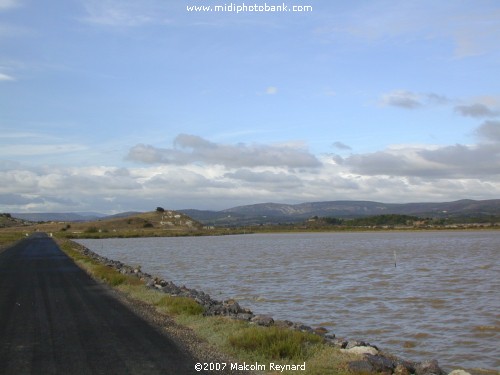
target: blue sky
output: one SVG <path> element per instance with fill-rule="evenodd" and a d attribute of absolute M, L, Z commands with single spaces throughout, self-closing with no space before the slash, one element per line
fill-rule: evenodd
<path fill-rule="evenodd" d="M 238 205 L 266 202 L 298 202 L 346 199 L 391 202 L 444 201 L 466 198 L 485 199 L 500 198 L 500 4 L 496 1 L 340 1 L 298 0 L 287 2 L 225 2 L 214 0 L 68 0 L 62 1 L 0 0 L 0 212 L 95 211 L 111 213 L 129 210 L 150 210 L 159 205 L 170 208 L 223 209 Z M 241 5 L 286 5 L 290 12 L 232 12 L 188 11 L 187 6 Z M 312 7 L 311 11 L 293 12 L 296 5 Z"/>

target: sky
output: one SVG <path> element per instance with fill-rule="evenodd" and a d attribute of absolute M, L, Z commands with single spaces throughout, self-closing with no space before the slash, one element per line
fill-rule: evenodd
<path fill-rule="evenodd" d="M 500 199 L 500 4 L 499 0 L 415 1 L 360 0 L 356 1 L 305 0 L 234 2 L 217 0 L 0 0 L 0 212 L 97 212 L 150 211 L 159 206 L 170 209 L 203 209 L 220 210 L 240 205 L 269 202 L 284 203 L 341 200 L 367 200 L 391 203 L 451 201 L 461 199 Z"/>

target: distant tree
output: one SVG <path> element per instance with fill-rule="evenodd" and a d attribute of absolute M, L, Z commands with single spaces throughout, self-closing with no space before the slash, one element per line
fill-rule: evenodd
<path fill-rule="evenodd" d="M 338 218 L 330 217 L 326 217 L 322 219 L 328 224 L 335 225 L 341 225 L 343 224 L 343 220 Z"/>
<path fill-rule="evenodd" d="M 158 212 L 164 212 L 165 211 L 164 208 L 160 207 L 157 207 L 156 210 Z"/>
<path fill-rule="evenodd" d="M 394 225 L 412 225 L 414 221 L 419 221 L 423 220 L 418 217 L 406 215 L 392 214 L 382 214 L 384 215 L 379 215 L 353 219 L 348 221 L 346 224 L 353 226 L 371 226 Z"/>

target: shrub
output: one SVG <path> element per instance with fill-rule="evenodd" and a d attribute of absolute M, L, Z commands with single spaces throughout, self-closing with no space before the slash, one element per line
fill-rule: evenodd
<path fill-rule="evenodd" d="M 88 233 L 96 233 L 98 232 L 98 228 L 96 226 L 93 226 L 89 227 L 83 232 Z"/>

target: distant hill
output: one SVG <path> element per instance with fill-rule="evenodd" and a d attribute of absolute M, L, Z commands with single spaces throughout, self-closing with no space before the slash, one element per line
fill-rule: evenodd
<path fill-rule="evenodd" d="M 288 204 L 266 203 L 242 206 L 232 208 L 220 211 L 180 210 L 194 219 L 208 225 L 225 225 L 229 226 L 261 224 L 291 223 L 300 222 L 308 218 L 316 216 L 321 217 L 356 218 L 386 214 L 410 215 L 429 218 L 446 218 L 469 217 L 500 216 L 500 199 L 492 200 L 462 200 L 450 202 L 428 203 L 405 203 L 399 204 L 368 201 L 333 201 L 304 203 L 292 205 Z"/>
<path fill-rule="evenodd" d="M 178 211 L 205 225 L 224 226 L 239 226 L 261 224 L 296 223 L 312 217 L 357 218 L 386 214 L 410 215 L 425 218 L 463 218 L 493 216 L 500 216 L 500 198 L 491 200 L 462 200 L 447 202 L 402 203 L 400 204 L 369 201 L 336 201 L 310 202 L 298 204 L 288 204 L 268 203 L 240 206 L 218 211 L 187 209 Z M 117 219 L 141 215 L 141 213 L 133 211 L 107 216 L 103 214 L 92 212 L 68 213 L 11 213 L 13 218 L 36 222 L 88 222 L 100 220 Z"/>
<path fill-rule="evenodd" d="M 56 221 L 47 221 L 32 223 L 32 230 L 54 233 L 71 238 L 97 238 L 120 237 L 149 237 L 171 235 L 183 235 L 197 233 L 202 229 L 203 225 L 197 221 L 182 213 L 171 210 L 138 213 L 129 212 L 100 218 L 96 220 L 88 221 L 74 221 L 70 222 Z"/>
<path fill-rule="evenodd" d="M 11 213 L 12 217 L 20 219 L 25 220 L 36 222 L 46 222 L 50 221 L 61 222 L 77 222 L 97 220 L 101 218 L 107 216 L 99 213 L 87 212 L 82 213 Z"/>
<path fill-rule="evenodd" d="M 33 224 L 31 223 L 21 219 L 12 217 L 10 214 L 6 213 L 0 213 L 0 228 L 8 228 L 22 226 Z"/>
<path fill-rule="evenodd" d="M 127 211 L 129 212 L 125 212 L 112 215 L 108 215 L 100 218 L 102 219 L 100 220 L 116 219 L 129 217 L 139 215 L 143 213 L 144 212 L 132 211 Z"/>

